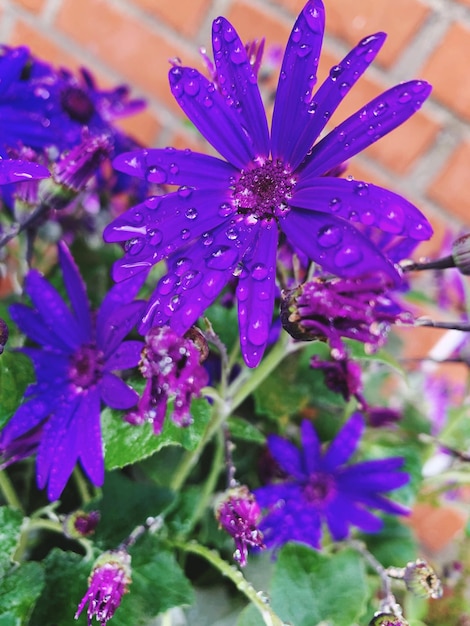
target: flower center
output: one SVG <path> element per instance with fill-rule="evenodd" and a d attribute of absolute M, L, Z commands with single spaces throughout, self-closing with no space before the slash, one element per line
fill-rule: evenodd
<path fill-rule="evenodd" d="M 69 115 L 71 119 L 82 124 L 88 123 L 91 119 L 95 111 L 95 108 L 93 103 L 85 91 L 78 87 L 68 87 L 61 93 L 61 104 L 65 112 Z"/>
<path fill-rule="evenodd" d="M 70 382 L 80 389 L 87 389 L 95 384 L 100 380 L 104 362 L 104 357 L 102 352 L 97 350 L 96 346 L 92 344 L 85 344 L 79 348 L 75 354 L 70 358 L 69 375 Z"/>
<path fill-rule="evenodd" d="M 310 476 L 303 490 L 304 496 L 308 502 L 319 507 L 324 507 L 333 499 L 337 491 L 334 479 L 331 475 L 320 472 L 313 472 Z"/>
<path fill-rule="evenodd" d="M 289 211 L 288 201 L 292 196 L 292 190 L 295 185 L 296 180 L 291 171 L 279 160 L 275 162 L 268 160 L 263 164 L 252 169 L 242 170 L 233 188 L 233 198 L 238 214 L 249 216 L 256 221 L 260 219 L 270 219 L 283 216 Z"/>

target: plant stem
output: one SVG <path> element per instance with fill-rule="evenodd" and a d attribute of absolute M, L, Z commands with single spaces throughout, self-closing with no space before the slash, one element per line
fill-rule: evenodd
<path fill-rule="evenodd" d="M 215 550 L 211 550 L 195 542 L 184 544 L 177 543 L 175 546 L 185 551 L 202 557 L 219 571 L 223 575 L 230 579 L 236 586 L 239 591 L 244 594 L 249 601 L 257 608 L 267 626 L 286 626 L 285 622 L 276 614 L 270 606 L 263 592 L 257 592 L 250 582 L 246 580 L 241 571 L 224 561 Z"/>
<path fill-rule="evenodd" d="M 6 472 L 3 469 L 0 473 L 0 489 L 2 492 L 6 502 L 8 506 L 10 506 L 23 512 L 23 508 L 14 488 Z"/>
<path fill-rule="evenodd" d="M 88 485 L 86 481 L 79 468 L 76 465 L 73 471 L 73 477 L 75 481 L 77 487 L 83 504 L 86 504 L 92 500 L 92 497 L 89 491 Z"/>

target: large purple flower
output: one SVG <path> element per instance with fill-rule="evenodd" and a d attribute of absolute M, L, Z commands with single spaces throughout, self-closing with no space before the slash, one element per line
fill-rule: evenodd
<path fill-rule="evenodd" d="M 429 237 L 432 231 L 427 221 L 413 205 L 390 191 L 361 182 L 324 175 L 336 171 L 339 165 L 405 121 L 420 107 L 432 88 L 422 80 L 399 84 L 367 104 L 315 144 L 335 109 L 377 54 L 386 36 L 380 32 L 361 41 L 331 72 L 319 89 L 312 95 L 324 29 L 324 8 L 321 0 L 309 0 L 299 16 L 288 41 L 281 69 L 270 134 L 256 78 L 244 46 L 232 25 L 221 16 L 213 22 L 212 40 L 217 79 L 213 84 L 193 68 L 175 66 L 169 72 L 170 87 L 179 105 L 198 129 L 225 160 L 185 150 L 169 148 L 131 152 L 117 156 L 114 167 L 152 182 L 179 185 L 178 191 L 150 199 L 126 212 L 105 229 L 106 242 L 125 242 L 125 256 L 114 265 L 114 278 L 119 282 L 168 257 L 168 272 L 158 283 L 139 328 L 143 334 L 151 327 L 168 324 L 181 335 L 194 323 L 233 275 L 239 276 L 237 291 L 241 348 L 248 366 L 257 366 L 268 341 L 275 293 L 276 253 L 280 229 L 296 248 L 329 272 L 345 277 L 355 277 L 374 270 L 400 280 L 393 264 L 361 229 L 368 226 L 415 242 Z"/>
<path fill-rule="evenodd" d="M 72 311 L 53 286 L 36 270 L 31 270 L 26 277 L 25 290 L 32 302 L 33 308 L 20 303 L 10 306 L 11 317 L 23 332 L 41 347 L 27 347 L 22 350 L 33 360 L 37 381 L 28 387 L 22 404 L 0 434 L 0 450 L 7 451 L 18 439 L 40 427 L 42 431 L 37 451 L 37 479 L 40 489 L 46 486 L 49 499 L 54 500 L 59 497 L 78 459 L 94 485 L 102 485 L 104 470 L 100 423 L 100 406 L 102 402 L 115 409 L 127 409 L 137 403 L 138 394 L 112 372 L 138 365 L 143 344 L 139 341 L 122 341 L 141 315 L 142 302 L 129 302 L 136 294 L 138 284 L 131 286 L 124 284 L 113 287 L 105 298 L 94 320 L 91 313 L 83 281 L 67 247 L 59 244 L 59 259 L 66 291 L 71 304 Z"/>
<path fill-rule="evenodd" d="M 267 439 L 271 453 L 287 477 L 280 482 L 257 489 L 255 493 L 258 504 L 269 511 L 260 525 L 267 547 L 279 547 L 289 541 L 302 542 L 319 549 L 322 535 L 322 522 L 326 522 L 334 540 L 339 541 L 348 537 L 350 524 L 366 532 L 378 532 L 382 526 L 382 521 L 366 509 L 377 509 L 390 514 L 407 514 L 407 509 L 385 498 L 382 493 L 401 487 L 409 481 L 408 474 L 397 471 L 403 464 L 403 458 L 398 457 L 360 462 L 355 464 L 345 465 L 355 451 L 365 426 L 361 413 L 355 413 L 341 429 L 326 451 L 322 453 L 320 442 L 314 429 L 310 422 L 304 421 L 301 426 L 302 446 L 301 451 L 292 443 L 274 434 Z"/>

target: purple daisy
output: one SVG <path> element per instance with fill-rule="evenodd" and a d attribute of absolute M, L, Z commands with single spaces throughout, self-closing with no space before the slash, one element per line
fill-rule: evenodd
<path fill-rule="evenodd" d="M 301 427 L 302 449 L 298 449 L 294 444 L 274 434 L 268 438 L 269 450 L 287 477 L 283 481 L 256 489 L 255 494 L 258 504 L 268 511 L 260 525 L 267 546 L 277 548 L 289 541 L 296 541 L 320 548 L 323 521 L 326 522 L 333 539 L 337 541 L 346 539 L 349 535 L 349 525 L 355 526 L 368 533 L 377 532 L 382 528 L 382 520 L 366 509 L 372 508 L 391 514 L 408 514 L 407 509 L 385 498 L 382 494 L 405 485 L 409 480 L 408 474 L 399 471 L 405 459 L 398 457 L 367 461 L 345 465 L 355 451 L 365 427 L 364 419 L 360 413 L 355 413 L 340 430 L 325 452 L 321 452 L 321 445 L 314 428 L 309 421 L 303 421 Z"/>
<path fill-rule="evenodd" d="M 0 450 L 7 451 L 28 433 L 36 433 L 39 426 L 42 430 L 37 448 L 37 481 L 40 488 L 46 487 L 50 501 L 59 497 L 78 459 L 94 485 L 102 485 L 104 475 L 104 466 L 100 424 L 100 406 L 102 402 L 115 409 L 129 409 L 138 401 L 138 394 L 112 372 L 138 365 L 143 345 L 141 341 L 123 341 L 141 314 L 142 303 L 138 301 L 130 302 L 136 294 L 138 283 L 129 286 L 125 284 L 112 287 L 93 320 L 83 281 L 70 253 L 64 244 L 59 244 L 59 261 L 72 311 L 53 286 L 36 270 L 31 270 L 26 277 L 25 290 L 32 302 L 32 307 L 17 303 L 10 306 L 10 314 L 13 320 L 26 335 L 41 347 L 26 347 L 21 350 L 30 357 L 34 365 L 37 381 L 26 389 L 25 401 L 18 409 L 0 434 Z"/>
<path fill-rule="evenodd" d="M 288 41 L 280 73 L 270 134 L 255 74 L 245 48 L 233 26 L 222 16 L 213 21 L 212 41 L 217 80 L 215 85 L 193 68 L 174 66 L 169 73 L 170 88 L 179 105 L 205 138 L 225 160 L 185 150 L 171 148 L 136 151 L 117 156 L 115 168 L 153 182 L 180 186 L 175 192 L 146 200 L 123 214 L 105 229 L 104 237 L 107 242 L 125 242 L 125 256 L 115 264 L 113 274 L 116 281 L 124 280 L 168 257 L 168 272 L 158 283 L 139 328 L 143 334 L 151 327 L 167 324 L 182 335 L 208 307 L 233 275 L 238 276 L 237 296 L 241 347 L 247 365 L 257 366 L 268 343 L 275 293 L 276 253 L 280 229 L 294 246 L 329 272 L 345 277 L 358 276 L 374 270 L 400 281 L 394 265 L 357 226 L 366 225 L 416 242 L 430 237 L 432 229 L 418 209 L 398 195 L 369 183 L 324 176 L 405 121 L 423 104 L 432 87 L 420 80 L 396 85 L 367 104 L 322 139 L 317 140 L 337 106 L 377 54 L 385 39 L 383 32 L 365 38 L 334 68 L 319 89 L 312 95 L 323 37 L 325 13 L 322 0 L 309 0 L 298 17 Z"/>

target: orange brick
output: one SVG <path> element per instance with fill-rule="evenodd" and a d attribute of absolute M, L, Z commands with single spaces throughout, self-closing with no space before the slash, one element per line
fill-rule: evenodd
<path fill-rule="evenodd" d="M 133 0 L 133 4 L 140 6 L 145 11 L 151 15 L 163 20 L 180 33 L 186 35 L 194 35 L 199 28 L 206 12 L 211 4 L 210 0 L 178 0 L 177 9 L 174 4 L 165 0 Z"/>
<path fill-rule="evenodd" d="M 470 121 L 470 83 L 467 64 L 463 60 L 470 58 L 470 29 L 459 23 L 453 23 L 426 63 L 422 71 L 423 77 L 434 86 L 433 95 L 434 97 L 466 119 Z"/>
<path fill-rule="evenodd" d="M 78 59 L 53 42 L 50 38 L 44 36 L 37 30 L 20 20 L 15 23 L 9 42 L 13 46 L 27 45 L 33 54 L 39 58 L 52 64 L 57 67 L 66 67 L 72 70 L 78 69 L 82 64 Z"/>
<path fill-rule="evenodd" d="M 429 188 L 428 193 L 431 198 L 468 225 L 470 225 L 470 196 L 468 192 L 468 180 L 470 168 L 470 141 L 463 141 L 456 149 L 440 173 Z"/>
<path fill-rule="evenodd" d="M 226 15 L 227 19 L 234 25 L 243 42 L 252 40 L 265 38 L 267 46 L 274 45 L 286 45 L 292 25 L 286 21 L 281 21 L 277 19 L 269 13 L 242 1 L 238 1 L 231 5 L 229 12 Z"/>
<path fill-rule="evenodd" d="M 146 147 L 153 147 L 155 143 L 155 138 L 161 129 L 161 125 L 154 115 L 149 110 L 143 110 L 142 112 L 114 121 L 115 125 Z"/>
<path fill-rule="evenodd" d="M 39 14 L 42 10 L 45 4 L 45 0 L 14 0 L 13 4 L 16 4 L 34 13 Z"/>
<path fill-rule="evenodd" d="M 105 62 L 108 66 L 121 73 L 124 78 L 160 100 L 175 111 L 179 110 L 170 92 L 167 76 L 170 67 L 168 59 L 183 55 L 185 64 L 192 65 L 200 61 L 197 57 L 190 58 L 167 39 L 152 32 L 145 24 L 122 12 L 110 2 L 103 0 L 83 0 L 79 3 L 74 0 L 64 0 L 58 14 L 56 26 L 67 35 Z"/>
<path fill-rule="evenodd" d="M 456 508 L 448 505 L 437 508 L 430 505 L 422 503 L 416 505 L 410 518 L 409 523 L 414 530 L 419 541 L 423 544 L 425 548 L 435 553 L 445 548 L 455 538 L 458 533 L 463 532 L 467 519 L 463 512 Z"/>
<path fill-rule="evenodd" d="M 326 31 L 346 40 L 353 46 L 363 37 L 379 31 L 384 31 L 388 33 L 387 40 L 378 58 L 385 67 L 391 66 L 397 59 L 404 48 L 408 44 L 424 22 L 430 11 L 420 0 L 369 0 L 358 0 L 346 3 L 342 0 L 329 0 L 326 4 L 327 15 L 326 20 Z"/>

